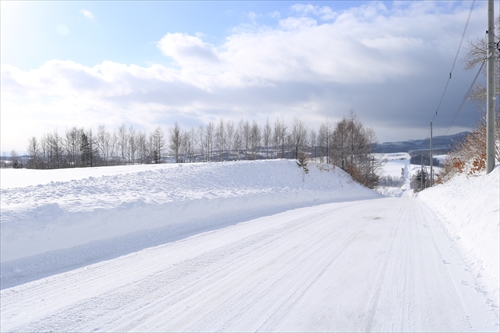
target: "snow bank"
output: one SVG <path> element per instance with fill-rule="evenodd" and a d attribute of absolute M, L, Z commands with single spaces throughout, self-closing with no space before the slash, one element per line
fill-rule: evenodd
<path fill-rule="evenodd" d="M 294 161 L 286 160 L 265 161 L 183 164 L 75 169 L 54 171 L 2 170 L 0 238 L 1 289 L 76 267 L 178 239 L 192 234 L 291 209 L 329 202 L 378 197 L 376 193 L 353 182 L 348 175 L 338 169 L 331 171 L 321 171 L 315 167 L 310 167 L 310 173 L 302 182 L 302 172 Z M 14 179 L 24 174 L 23 187 L 13 187 L 12 181 L 4 186 L 3 178 Z"/>
<path fill-rule="evenodd" d="M 500 191 L 499 177 L 500 173 L 500 164 L 489 175 L 473 176 L 468 178 L 464 176 L 457 176 L 448 183 L 424 190 L 418 194 L 418 198 L 427 203 L 442 219 L 447 230 L 463 249 L 471 265 L 477 272 L 479 278 L 484 281 L 485 285 L 495 296 L 497 304 L 499 299 L 500 273 L 500 213 L 499 209 Z"/>

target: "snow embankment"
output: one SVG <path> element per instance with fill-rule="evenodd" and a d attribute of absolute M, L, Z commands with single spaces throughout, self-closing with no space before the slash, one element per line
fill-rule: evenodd
<path fill-rule="evenodd" d="M 303 183 L 303 174 L 294 161 L 286 160 L 243 162 L 128 166 L 126 172 L 123 167 L 63 170 L 59 173 L 52 171 L 18 170 L 2 170 L 2 178 L 24 177 L 24 185 L 30 182 L 37 185 L 5 188 L 2 183 L 1 196 L 0 244 L 1 289 L 62 271 L 178 239 L 192 234 L 291 209 L 329 202 L 373 198 L 380 195 L 353 182 L 350 177 L 339 169 L 329 171 L 310 166 L 310 172 Z"/>
<path fill-rule="evenodd" d="M 500 189 L 499 177 L 500 173 L 500 164 L 489 175 L 471 176 L 457 176 L 447 183 L 424 190 L 418 194 L 418 198 L 425 202 L 439 215 L 451 237 L 455 239 L 462 248 L 469 262 L 478 275 L 498 301 L 500 281 L 500 213 L 499 209 Z"/>

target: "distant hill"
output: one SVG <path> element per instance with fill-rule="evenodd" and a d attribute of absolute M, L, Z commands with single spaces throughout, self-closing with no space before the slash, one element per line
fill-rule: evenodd
<path fill-rule="evenodd" d="M 411 140 L 396 142 L 387 142 L 374 144 L 371 152 L 378 153 L 395 153 L 400 152 L 415 153 L 421 151 L 428 151 L 430 144 L 430 138 L 419 140 Z M 462 132 L 453 135 L 441 136 L 437 136 L 433 137 L 433 149 L 438 153 L 444 154 L 448 152 L 459 142 L 465 139 L 470 132 Z"/>

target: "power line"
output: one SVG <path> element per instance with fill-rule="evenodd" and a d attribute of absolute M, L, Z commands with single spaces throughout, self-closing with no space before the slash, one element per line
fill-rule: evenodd
<path fill-rule="evenodd" d="M 483 61 L 477 73 L 468 90 L 459 106 L 452 119 L 448 127 L 444 133 L 443 135 L 447 135 L 453 124 L 466 101 L 470 93 L 473 88 L 476 81 L 485 63 L 485 61 Z"/>
<path fill-rule="evenodd" d="M 449 83 L 450 79 L 451 81 L 453 71 L 460 51 L 462 43 L 466 33 L 471 16 L 475 2 L 475 0 L 472 3 L 466 23 L 461 38 L 455 57 L 450 71 L 448 79 L 441 97 L 437 108 L 433 117 L 432 120 L 433 122 L 437 115 L 448 87 Z"/>

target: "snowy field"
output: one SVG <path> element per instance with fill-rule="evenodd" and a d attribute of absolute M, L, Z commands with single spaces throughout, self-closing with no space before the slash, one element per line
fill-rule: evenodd
<path fill-rule="evenodd" d="M 313 165 L 303 183 L 303 173 L 291 160 L 95 168 L 45 171 L 1 169 L 1 306 L 0 331 L 398 331 L 499 331 L 498 254 L 499 212 L 498 208 L 499 166 L 489 176 L 477 176 L 470 183 L 463 179 L 422 192 L 415 198 L 407 186 L 411 168 L 408 156 L 391 156 L 383 172 L 404 177 L 405 181 L 397 197 L 386 197 L 358 185 L 339 169 L 320 169 Z M 496 198 L 496 204 L 483 205 L 484 198 Z"/>

